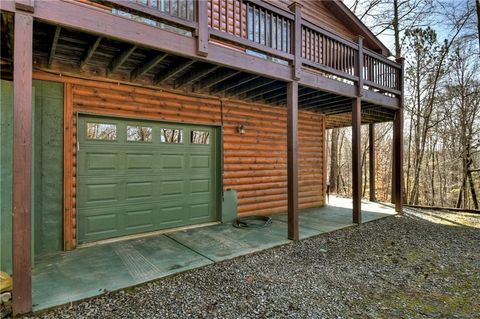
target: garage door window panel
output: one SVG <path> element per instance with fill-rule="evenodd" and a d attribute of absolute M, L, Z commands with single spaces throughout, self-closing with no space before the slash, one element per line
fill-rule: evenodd
<path fill-rule="evenodd" d="M 210 132 L 206 131 L 191 130 L 191 142 L 192 144 L 203 145 L 209 145 L 210 143 Z"/>
<path fill-rule="evenodd" d="M 118 140 L 117 139 L 117 125 L 109 123 L 97 123 L 87 122 L 86 129 L 87 139 L 90 140 L 114 141 Z"/>
<path fill-rule="evenodd" d="M 161 128 L 160 131 L 160 143 L 179 144 L 183 144 L 183 129 L 179 129 Z"/>
<path fill-rule="evenodd" d="M 132 126 L 128 125 L 127 128 L 127 141 L 130 142 L 144 142 L 151 143 L 153 135 L 152 134 L 152 127 L 144 126 Z"/>

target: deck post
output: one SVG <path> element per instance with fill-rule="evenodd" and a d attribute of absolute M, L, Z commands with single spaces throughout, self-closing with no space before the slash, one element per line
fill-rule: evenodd
<path fill-rule="evenodd" d="M 395 204 L 395 194 L 396 192 L 395 187 L 396 183 L 395 179 L 396 177 L 394 173 L 395 172 L 396 162 L 396 152 L 394 138 L 392 141 L 392 157 L 391 167 L 392 171 L 391 190 L 391 196 L 390 203 Z"/>
<path fill-rule="evenodd" d="M 361 224 L 362 219 L 361 212 L 361 199 L 362 181 L 361 158 L 361 97 L 353 98 L 352 105 L 352 186 L 353 208 L 353 223 L 357 224 Z"/>
<path fill-rule="evenodd" d="M 196 0 L 197 18 L 198 25 L 197 30 L 197 54 L 204 57 L 208 56 L 209 42 L 209 37 L 208 14 L 208 1 L 204 0 Z"/>
<path fill-rule="evenodd" d="M 13 237 L 12 254 L 13 276 L 13 311 L 15 315 L 27 313 L 32 310 L 31 248 L 31 178 L 32 156 L 32 70 L 33 16 L 16 11 L 14 18 L 14 66 L 13 77 L 14 99 L 13 122 L 13 208 L 12 229 Z M 22 0 L 22 7 L 26 5 Z"/>
<path fill-rule="evenodd" d="M 361 99 L 363 95 L 363 88 L 364 80 L 363 71 L 364 67 L 363 47 L 363 37 L 358 36 L 358 53 L 357 62 L 355 66 L 355 74 L 358 78 L 357 85 L 357 97 L 352 100 L 352 197 L 353 201 L 352 214 L 353 223 L 357 224 L 361 224 L 362 221 L 361 210 L 362 173 L 361 160 Z"/>
<path fill-rule="evenodd" d="M 369 200 L 373 202 L 374 201 L 376 200 L 375 187 L 376 189 L 375 180 L 375 145 L 375 124 L 371 123 L 373 124 L 369 124 Z"/>
<path fill-rule="evenodd" d="M 402 176 L 403 174 L 403 109 L 400 109 L 395 112 L 395 116 L 393 126 L 393 139 L 395 154 L 394 168 L 393 172 L 394 180 L 394 191 L 395 211 L 398 213 L 402 213 L 403 180 Z"/>
<path fill-rule="evenodd" d="M 404 83 L 403 79 L 404 69 L 404 58 L 397 58 L 397 62 L 401 64 L 401 69 L 399 81 L 399 86 L 401 93 L 400 98 L 400 109 L 396 111 L 393 124 L 393 152 L 394 156 L 393 167 L 393 191 L 392 193 L 395 205 L 395 211 L 401 215 L 403 212 L 403 146 L 404 148 L 403 139 L 403 130 L 404 122 L 403 115 Z"/>
<path fill-rule="evenodd" d="M 290 4 L 289 9 L 293 12 L 295 21 L 294 22 L 293 34 L 292 38 L 291 43 L 293 50 L 294 57 L 293 66 L 293 77 L 295 81 L 301 80 L 300 79 L 302 71 L 301 66 L 302 68 L 302 16 L 301 12 L 302 6 L 299 2 L 294 1 Z"/>
<path fill-rule="evenodd" d="M 287 153 L 287 175 L 288 209 L 288 238 L 295 241 L 299 240 L 298 204 L 298 82 L 295 81 L 287 83 Z"/>

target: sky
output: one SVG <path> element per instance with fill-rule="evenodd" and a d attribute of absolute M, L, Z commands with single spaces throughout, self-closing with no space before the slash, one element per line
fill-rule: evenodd
<path fill-rule="evenodd" d="M 449 34 L 451 30 L 451 26 L 445 21 L 445 17 L 441 17 L 441 15 L 433 12 L 427 16 L 430 20 L 430 25 L 437 33 L 439 41 L 442 41 L 449 38 Z M 390 29 L 377 36 L 393 53 L 394 49 L 394 40 L 393 33 Z M 441 1 L 446 7 L 464 5 L 468 1 L 471 9 L 475 10 L 475 0 L 432 0 L 438 3 Z M 374 27 L 375 21 L 363 21 L 370 28 Z M 349 7 L 351 7 L 355 0 L 344 0 L 344 3 Z M 446 11 L 439 8 L 440 14 Z M 419 0 L 409 0 L 412 2 L 416 2 Z M 454 14 L 459 14 L 458 9 Z M 356 14 L 361 13 L 360 9 Z M 381 8 L 381 10 L 385 8 Z"/>

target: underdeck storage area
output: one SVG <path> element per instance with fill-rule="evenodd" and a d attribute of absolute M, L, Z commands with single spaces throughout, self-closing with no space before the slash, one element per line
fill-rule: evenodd
<path fill-rule="evenodd" d="M 291 242 L 286 238 L 287 230 L 287 215 L 273 215 L 273 221 L 270 227 L 255 229 L 238 229 L 228 223 L 172 232 L 124 241 L 96 245 L 91 247 L 79 248 L 73 251 L 54 254 L 39 259 L 33 271 L 33 295 L 34 311 L 98 295 L 108 291 L 114 291 L 239 256 L 249 254 Z M 302 239 L 337 230 L 354 225 L 351 220 L 352 204 L 351 200 L 330 196 L 330 203 L 327 207 L 302 210 L 300 217 L 300 235 Z M 362 210 L 365 222 L 394 215 L 394 209 L 389 205 L 364 201 Z"/>

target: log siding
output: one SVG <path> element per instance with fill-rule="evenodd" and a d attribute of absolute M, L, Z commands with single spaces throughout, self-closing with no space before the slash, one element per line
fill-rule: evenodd
<path fill-rule="evenodd" d="M 287 152 L 286 129 L 287 111 L 285 107 L 275 107 L 232 100 L 223 100 L 223 118 L 221 100 L 212 98 L 184 95 L 179 93 L 140 87 L 49 75 L 42 73 L 36 73 L 36 78 L 66 82 L 66 95 L 65 116 L 65 139 L 67 143 L 65 149 L 65 249 L 74 249 L 76 244 L 76 216 L 75 212 L 76 194 L 76 132 L 75 125 L 77 113 L 85 113 L 99 115 L 218 126 L 223 126 L 224 168 L 223 190 L 231 188 L 238 190 L 238 216 L 281 213 L 287 211 Z M 325 193 L 324 184 L 324 141 L 325 119 L 324 115 L 312 112 L 299 111 L 299 208 L 307 208 L 323 206 Z M 244 125 L 245 134 L 239 134 L 237 130 L 239 125 Z"/>

